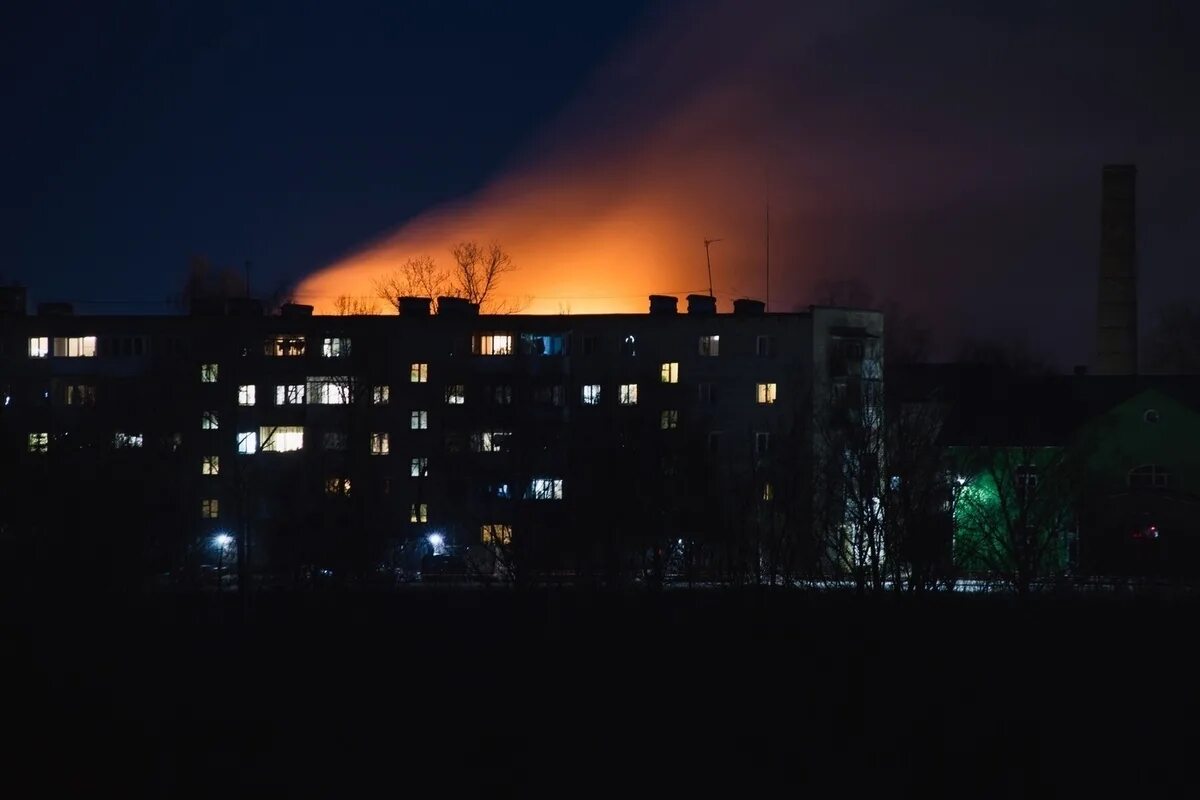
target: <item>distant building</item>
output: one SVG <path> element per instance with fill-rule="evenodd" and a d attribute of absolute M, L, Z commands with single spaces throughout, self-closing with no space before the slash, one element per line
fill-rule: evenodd
<path fill-rule="evenodd" d="M 762 303 L 737 300 L 734 313 L 717 313 L 710 297 L 691 296 L 687 313 L 676 313 L 676 298 L 652 297 L 649 315 L 488 316 L 466 302 L 445 298 L 434 316 L 428 298 L 403 299 L 400 316 L 313 316 L 310 307 L 290 305 L 270 316 L 252 299 L 199 302 L 187 316 L 77 316 L 60 304 L 26 316 L 23 299 L 7 304 L 0 346 L 0 446 L 19 477 L 2 513 L 10 531 L 71 530 L 70 535 L 107 553 L 124 552 L 147 571 L 175 571 L 213 562 L 212 543 L 223 533 L 239 544 L 255 570 L 285 574 L 415 567 L 430 542 L 503 560 L 509 549 L 540 569 L 595 571 L 636 554 L 679 560 L 682 541 L 714 541 L 727 526 L 765 517 L 794 532 L 813 518 L 811 476 L 818 431 L 841 409 L 869 406 L 883 382 L 881 313 L 820 307 L 801 313 L 764 313 Z"/>

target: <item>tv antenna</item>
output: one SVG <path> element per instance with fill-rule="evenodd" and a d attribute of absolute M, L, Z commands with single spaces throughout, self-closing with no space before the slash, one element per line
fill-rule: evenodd
<path fill-rule="evenodd" d="M 710 298 L 714 297 L 711 267 L 710 244 L 724 240 L 720 238 L 710 239 L 705 238 L 704 242 L 708 275 L 709 294 Z"/>

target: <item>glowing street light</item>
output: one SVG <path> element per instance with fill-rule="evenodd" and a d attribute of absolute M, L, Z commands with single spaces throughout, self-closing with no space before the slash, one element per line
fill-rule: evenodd
<path fill-rule="evenodd" d="M 212 542 L 218 551 L 218 591 L 223 590 L 223 579 L 224 557 L 231 544 L 234 542 L 233 537 L 226 533 L 223 532 L 215 534 L 212 538 Z"/>
<path fill-rule="evenodd" d="M 443 535 L 439 533 L 432 533 L 428 535 L 427 540 L 433 550 L 433 555 L 441 555 L 444 551 L 444 545 L 445 541 Z"/>

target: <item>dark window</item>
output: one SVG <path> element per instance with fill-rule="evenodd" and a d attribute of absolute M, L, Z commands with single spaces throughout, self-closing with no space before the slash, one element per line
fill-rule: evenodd
<path fill-rule="evenodd" d="M 1128 485 L 1134 489 L 1163 489 L 1168 488 L 1170 481 L 1170 473 L 1160 465 L 1150 464 L 1152 465 L 1141 465 L 1131 470 L 1127 477 Z"/>
<path fill-rule="evenodd" d="M 596 337 L 591 335 L 584 335 L 581 340 L 581 354 L 585 356 L 589 356 L 594 354 L 596 349 Z"/>
<path fill-rule="evenodd" d="M 762 357 L 769 357 L 775 355 L 775 340 L 774 336 L 768 335 L 759 335 L 756 339 L 756 355 Z"/>
<path fill-rule="evenodd" d="M 632 335 L 628 335 L 623 338 L 621 349 L 621 354 L 624 356 L 636 356 L 637 346 L 636 337 Z"/>

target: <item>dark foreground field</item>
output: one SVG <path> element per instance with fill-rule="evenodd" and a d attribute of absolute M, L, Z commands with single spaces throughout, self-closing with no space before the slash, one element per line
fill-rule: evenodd
<path fill-rule="evenodd" d="M 791 794 L 814 784 L 847 797 L 885 792 L 892 796 L 1028 796 L 1040 790 L 1071 797 L 1132 780 L 1162 788 L 1188 776 L 1196 744 L 1198 602 L 1190 599 L 1044 598 L 1023 604 L 1010 597 L 942 597 L 930 602 L 861 601 L 849 596 L 674 591 L 656 595 L 450 590 L 387 594 L 263 595 L 245 617 L 237 597 L 158 595 L 123 600 L 10 597 L 3 600 L 5 784 L 77 792 L 108 786 L 160 796 L 243 795 L 399 796 L 420 790 L 451 796 L 493 793 L 576 795 Z"/>

